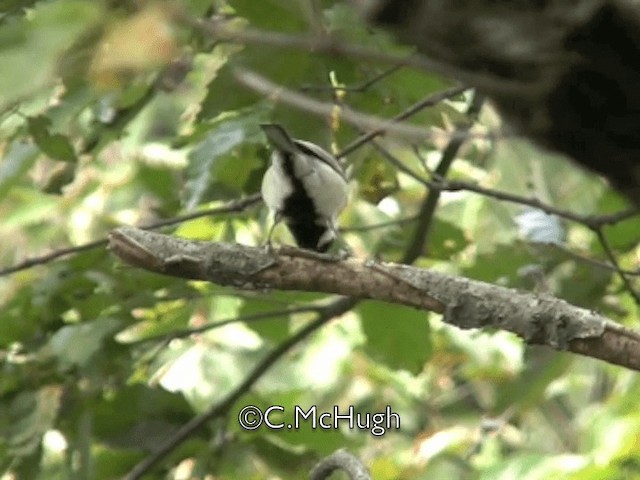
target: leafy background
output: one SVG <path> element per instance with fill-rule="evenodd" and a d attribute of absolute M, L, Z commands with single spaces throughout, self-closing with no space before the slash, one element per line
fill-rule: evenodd
<path fill-rule="evenodd" d="M 283 124 L 295 135 L 338 151 L 368 129 L 342 120 L 344 107 L 387 119 L 454 84 L 425 71 L 328 51 L 278 47 L 269 41 L 276 33 L 299 39 L 333 34 L 345 45 L 363 46 L 401 62 L 411 49 L 364 25 L 348 4 L 326 0 L 252 0 L 157 2 L 14 1 L 6 0 L 0 7 L 0 242 L 0 463 L 4 479 L 109 479 L 122 477 L 194 416 L 227 397 L 275 347 L 290 338 L 335 299 L 318 294 L 236 290 L 158 276 L 121 265 L 105 248 L 105 237 L 116 225 L 167 223 L 162 232 L 194 239 L 261 244 L 270 223 L 266 210 L 256 201 L 214 216 L 205 212 L 257 193 L 269 156 L 258 124 L 269 120 Z M 339 448 L 347 448 L 369 466 L 374 479 L 640 479 L 638 380 L 635 373 L 585 358 L 527 346 L 505 332 L 467 332 L 444 326 L 437 315 L 365 301 L 294 346 L 223 414 L 179 444 L 144 478 L 304 478 L 315 461 Z M 597 178 L 521 140 L 498 134 L 500 120 L 487 104 L 477 117 L 466 113 L 474 95 L 469 90 L 416 113 L 406 122 L 446 134 L 460 127 L 471 132 L 447 173 L 450 179 L 482 185 L 485 195 L 465 189 L 443 192 L 414 264 L 495 283 L 554 295 L 633 327 L 637 325 L 638 218 L 634 217 L 600 229 L 534 208 L 531 198 L 578 216 L 623 211 L 625 202 Z M 425 185 L 445 149 L 447 134 L 417 139 L 390 135 L 365 144 L 346 156 L 353 175 L 352 201 L 341 218 L 344 239 L 357 256 L 400 261 L 414 242 L 429 190 Z M 241 407 L 248 405 L 331 409 L 334 405 L 374 413 L 390 407 L 401 416 L 401 428 L 376 437 L 365 429 L 318 431 L 305 424 L 299 431 L 242 431 L 236 418 Z M 253 70 L 279 85 L 317 99 L 334 109 L 331 116 L 317 116 L 245 87 L 237 80 L 237 67 Z M 201 23 L 223 18 L 231 31 L 262 33 L 264 41 L 229 42 L 217 38 Z M 515 202 L 499 201 L 494 191 L 513 193 Z M 291 242 L 285 230 L 277 230 L 276 241 Z"/>

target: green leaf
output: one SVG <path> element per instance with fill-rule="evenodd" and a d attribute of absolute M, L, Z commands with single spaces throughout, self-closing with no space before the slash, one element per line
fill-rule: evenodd
<path fill-rule="evenodd" d="M 251 177 L 252 171 L 265 163 L 257 157 L 255 145 L 262 145 L 263 137 L 258 124 L 265 119 L 263 111 L 258 112 L 220 120 L 210 125 L 205 137 L 192 151 L 189 156 L 189 166 L 187 170 L 188 182 L 186 192 L 187 197 L 186 204 L 188 209 L 192 209 L 197 205 L 206 200 L 235 197 L 244 190 L 244 186 Z"/>
<path fill-rule="evenodd" d="M 13 398 L 8 407 L 0 415 L 0 423 L 8 428 L 4 432 L 11 454 L 16 457 L 21 457 L 33 454 L 40 445 L 42 435 L 52 427 L 57 416 L 63 391 L 61 387 L 52 385 L 41 388 L 36 391 L 25 390 Z"/>
<path fill-rule="evenodd" d="M 475 279 L 493 283 L 498 283 L 515 287 L 525 287 L 523 275 L 527 272 L 522 270 L 528 266 L 537 266 L 539 261 L 532 253 L 532 249 L 528 247 L 525 243 L 519 242 L 514 244 L 503 245 L 490 252 L 484 252 L 478 255 L 472 264 L 462 269 L 461 273 L 466 276 Z"/>
<path fill-rule="evenodd" d="M 278 342 L 283 340 L 289 332 L 289 316 L 279 315 L 272 318 L 267 318 L 245 323 L 249 328 L 257 333 L 263 338 L 267 339 L 273 342 Z M 266 301 L 259 299 L 247 299 L 241 308 L 239 314 L 243 316 L 249 316 L 275 310 L 273 302 Z"/>
<path fill-rule="evenodd" d="M 640 230 L 640 214 L 613 225 L 606 226 L 604 232 L 612 248 L 624 251 L 635 248 L 638 243 L 638 233 Z M 628 202 L 615 192 L 611 191 L 603 195 L 598 206 L 600 211 L 610 213 L 620 212 L 629 208 Z M 594 239 L 593 243 L 599 245 L 594 249 L 601 250 L 598 240 Z"/>
<path fill-rule="evenodd" d="M 462 229 L 450 222 L 444 221 L 437 218 L 433 222 L 428 249 L 428 254 L 429 258 L 448 260 L 454 255 L 465 249 L 470 243 L 466 237 Z"/>
<path fill-rule="evenodd" d="M 22 177 L 34 163 L 38 156 L 39 151 L 33 144 L 18 140 L 10 144 L 0 164 L 0 199 L 2 199 L 12 187 L 20 181 Z"/>
<path fill-rule="evenodd" d="M 421 371 L 426 361 L 430 358 L 432 351 L 430 328 L 427 316 L 422 312 L 412 309 L 380 302 L 368 301 L 357 308 L 362 320 L 362 327 L 367 339 L 365 350 L 371 357 L 393 369 L 404 369 L 414 373 Z"/>
<path fill-rule="evenodd" d="M 397 170 L 387 162 L 383 161 L 378 155 L 367 155 L 360 159 L 354 174 L 358 180 L 358 192 L 360 197 L 369 202 L 376 204 L 387 196 L 392 194 L 399 189 L 399 185 L 397 177 Z"/>
<path fill-rule="evenodd" d="M 56 332 L 49 341 L 48 346 L 56 357 L 57 356 L 63 368 L 73 366 L 84 367 L 89 363 L 95 353 L 99 351 L 105 338 L 110 337 L 120 326 L 121 322 L 113 318 L 102 318 L 95 321 L 74 325 L 65 326 Z"/>
<path fill-rule="evenodd" d="M 304 27 L 305 23 L 302 10 L 298 4 L 293 4 L 288 0 L 262 0 L 258 2 L 251 0 L 232 0 L 228 3 L 235 10 L 236 14 L 249 20 L 253 28 L 274 29 L 281 31 L 285 31 L 298 30 Z"/>
<path fill-rule="evenodd" d="M 8 196 L 9 201 L 16 201 L 16 207 L 12 208 L 3 218 L 2 223 L 4 228 L 10 229 L 15 229 L 45 221 L 50 218 L 56 211 L 57 204 L 54 197 L 30 188 L 15 187 Z"/>
<path fill-rule="evenodd" d="M 49 130 L 52 122 L 46 117 L 42 115 L 35 117 L 28 118 L 28 126 L 29 132 L 41 151 L 53 159 L 68 162 L 75 162 L 77 159 L 75 152 L 69 140 L 65 136 L 58 134 L 51 134 Z"/>
<path fill-rule="evenodd" d="M 135 434 L 154 428 L 150 421 L 155 420 L 161 420 L 163 425 L 156 424 L 156 433 L 162 437 L 171 433 L 180 423 L 188 420 L 193 413 L 182 395 L 168 392 L 162 389 L 139 384 L 122 387 L 107 398 L 101 399 L 93 406 L 95 435 L 101 440 L 113 444 L 130 448 L 152 447 L 158 436 L 154 435 L 146 438 Z"/>
<path fill-rule="evenodd" d="M 101 9 L 99 2 L 87 2 L 79 0 L 61 0 L 50 2 L 41 2 L 27 15 L 14 23 L 4 24 L 0 30 L 0 69 L 3 73 L 0 77 L 0 106 L 8 104 L 51 83 L 59 57 L 74 41 L 84 31 L 98 19 Z"/>

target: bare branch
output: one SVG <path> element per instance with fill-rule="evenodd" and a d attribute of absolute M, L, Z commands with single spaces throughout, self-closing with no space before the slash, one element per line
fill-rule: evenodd
<path fill-rule="evenodd" d="M 463 190 L 477 193 L 488 197 L 532 207 L 553 215 L 581 224 L 592 229 L 597 229 L 603 226 L 615 224 L 636 216 L 640 215 L 640 209 L 635 207 L 611 214 L 593 215 L 581 215 L 568 210 L 564 210 L 545 203 L 535 198 L 529 198 L 506 192 L 483 187 L 475 183 L 460 181 L 454 181 L 443 179 L 439 179 L 430 183 L 430 187 L 444 191 L 459 191 Z"/>
<path fill-rule="evenodd" d="M 56 250 L 47 254 L 26 259 L 12 266 L 0 269 L 0 277 L 12 274 L 22 270 L 26 270 L 35 266 L 45 264 L 55 260 L 61 257 L 78 253 L 102 246 L 107 244 L 107 238 L 103 238 L 98 240 L 74 247 L 69 247 Z"/>
<path fill-rule="evenodd" d="M 329 117 L 333 114 L 334 104 L 323 102 L 299 93 L 272 82 L 258 73 L 244 69 L 236 68 L 235 77 L 241 84 L 269 97 L 275 102 L 279 101 L 319 116 Z M 340 109 L 341 118 L 352 124 L 370 129 L 382 129 L 399 136 L 422 139 L 438 135 L 447 135 L 446 133 L 438 130 L 404 124 L 391 123 L 386 119 L 367 114 L 356 112 L 346 106 Z"/>
<path fill-rule="evenodd" d="M 387 69 L 358 85 L 354 86 L 343 86 L 321 85 L 303 85 L 300 87 L 300 91 L 311 92 L 311 91 L 322 92 L 329 92 L 333 93 L 338 92 L 346 92 L 359 93 L 364 92 L 374 85 L 378 82 L 389 76 L 402 68 L 402 66 L 398 65 Z"/>
<path fill-rule="evenodd" d="M 640 295 L 636 291 L 625 273 L 621 269 L 611 246 L 601 227 L 594 230 L 600 243 L 604 250 L 609 260 L 615 269 L 623 283 L 626 289 L 631 295 L 637 305 L 640 305 Z"/>
<path fill-rule="evenodd" d="M 468 88 L 463 86 L 456 86 L 428 96 L 412 105 L 402 112 L 392 118 L 390 122 L 398 122 L 409 118 L 423 109 L 437 105 L 445 100 L 450 99 L 463 93 Z M 386 133 L 385 128 L 378 128 L 360 136 L 342 149 L 338 156 L 342 157 L 347 155 L 369 141 L 376 137 Z"/>
<path fill-rule="evenodd" d="M 113 252 L 127 262 L 154 272 L 178 277 L 210 281 L 218 284 L 248 289 L 271 288 L 281 290 L 316 291 L 391 302 L 443 314 L 444 321 L 460 328 L 497 328 L 515 333 L 530 344 L 544 344 L 558 350 L 566 350 L 597 358 L 640 371 L 640 334 L 617 325 L 596 312 L 586 310 L 550 296 L 541 296 L 442 273 L 403 265 L 370 262 L 352 258 L 344 260 L 287 247 L 270 252 L 265 249 L 231 244 L 190 241 L 127 227 L 113 231 L 110 237 L 110 246 Z"/>
<path fill-rule="evenodd" d="M 421 255 L 430 232 L 437 205 L 441 192 L 437 189 L 430 189 L 423 203 L 420 211 L 418 215 L 419 221 L 414 236 L 407 249 L 403 258 L 403 263 L 412 263 Z M 461 125 L 456 130 L 456 134 L 449 141 L 441 154 L 439 163 L 434 173 L 439 178 L 444 178 L 447 174 L 461 147 L 464 142 L 465 135 L 471 127 L 471 125 Z M 476 117 L 482 107 L 483 99 L 480 95 L 475 94 L 467 110 L 467 114 L 472 118 Z"/>
<path fill-rule="evenodd" d="M 198 327 L 174 330 L 168 333 L 164 333 L 156 335 L 145 337 L 130 343 L 136 344 L 157 341 L 161 341 L 166 344 L 174 339 L 187 337 L 239 322 L 250 323 L 282 317 L 287 317 L 293 314 L 302 313 L 320 312 L 323 307 L 311 305 L 273 311 L 262 312 L 251 315 L 238 316 L 212 322 L 208 322 Z"/>
<path fill-rule="evenodd" d="M 340 232 L 363 232 L 386 228 L 399 226 L 405 224 L 411 223 L 417 220 L 418 216 L 413 216 L 400 218 L 378 223 L 372 224 L 368 224 L 360 226 L 341 227 L 337 230 Z"/>
<path fill-rule="evenodd" d="M 148 225 L 139 227 L 146 230 L 153 230 L 168 226 L 175 225 L 190 220 L 203 217 L 243 211 L 261 201 L 261 197 L 258 193 L 242 199 L 235 200 L 224 206 L 191 213 L 164 220 L 158 221 Z M 72 247 L 62 248 L 41 256 L 34 257 L 27 259 L 12 266 L 0 269 L 0 277 L 4 276 L 39 265 L 46 264 L 62 257 L 75 254 L 95 248 L 107 245 L 107 238 L 103 238 L 85 244 Z"/>
<path fill-rule="evenodd" d="M 480 72 L 471 72 L 467 69 L 457 68 L 446 62 L 441 62 L 419 55 L 412 55 L 400 56 L 364 46 L 345 42 L 338 38 L 327 35 L 319 36 L 300 35 L 245 28 L 241 29 L 231 26 L 226 21 L 217 19 L 211 20 L 204 20 L 184 15 L 179 19 L 192 27 L 201 30 L 212 38 L 221 41 L 233 43 L 258 45 L 300 50 L 336 56 L 352 57 L 360 60 L 414 68 L 434 72 L 452 78 L 461 78 L 466 82 L 481 86 L 485 85 L 500 86 L 505 94 L 521 95 L 529 86 L 527 82 L 505 81 L 501 83 L 494 76 Z"/>
<path fill-rule="evenodd" d="M 609 263 L 588 257 L 573 251 L 563 246 L 556 243 L 550 243 L 545 245 L 556 250 L 572 258 L 573 259 L 593 266 L 599 268 L 612 271 L 618 271 L 630 276 L 640 276 L 640 269 L 633 270 L 617 269 Z"/>

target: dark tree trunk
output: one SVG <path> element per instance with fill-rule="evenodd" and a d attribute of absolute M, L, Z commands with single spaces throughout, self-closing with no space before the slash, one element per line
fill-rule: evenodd
<path fill-rule="evenodd" d="M 441 66 L 440 71 L 473 86 L 491 98 L 510 127 L 546 147 L 566 154 L 582 165 L 600 174 L 635 204 L 640 206 L 640 3 L 630 0 L 369 0 L 367 14 L 372 21 L 393 29 L 401 40 L 416 45 L 421 52 Z"/>

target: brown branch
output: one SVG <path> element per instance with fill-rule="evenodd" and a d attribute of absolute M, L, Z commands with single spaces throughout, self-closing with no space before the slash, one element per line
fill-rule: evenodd
<path fill-rule="evenodd" d="M 577 261 L 582 262 L 601 269 L 617 272 L 621 272 L 629 276 L 640 276 L 640 270 L 636 269 L 637 270 L 618 269 L 613 265 L 604 261 L 602 261 L 585 256 L 571 250 L 557 243 L 549 243 L 545 246 L 552 248 L 565 255 Z"/>
<path fill-rule="evenodd" d="M 416 126 L 368 114 L 355 111 L 347 107 L 341 107 L 340 112 L 340 118 L 360 128 L 367 128 L 379 133 L 373 133 L 369 135 L 376 136 L 381 132 L 390 133 L 400 137 L 424 140 L 432 140 L 438 138 L 449 140 L 460 136 L 464 139 L 469 138 L 487 138 L 488 134 L 481 133 L 473 134 L 466 132 L 462 135 L 457 131 L 451 132 L 440 130 L 434 127 Z M 235 68 L 234 74 L 239 83 L 265 96 L 276 102 L 280 101 L 286 104 L 313 114 L 324 117 L 329 117 L 334 114 L 335 104 L 330 102 L 324 102 L 284 87 L 271 81 L 258 73 L 244 68 Z"/>
<path fill-rule="evenodd" d="M 283 290 L 312 291 L 348 295 L 355 298 L 380 300 L 443 314 L 445 322 L 463 329 L 480 328 L 502 329 L 516 334 L 530 344 L 544 344 L 558 350 L 571 351 L 640 371 L 640 333 L 625 329 L 597 313 L 574 306 L 554 297 L 542 296 L 429 270 L 402 265 L 378 263 L 351 258 L 343 260 L 287 247 L 270 252 L 265 249 L 231 244 L 192 241 L 126 227 L 111 232 L 110 243 L 111 250 L 126 262 L 154 272 L 184 278 L 203 280 L 233 287 L 251 289 L 269 288 Z"/>
<path fill-rule="evenodd" d="M 418 216 L 419 220 L 413 238 L 408 247 L 403 258 L 403 263 L 413 263 L 422 253 L 431 231 L 433 220 L 441 192 L 437 189 L 430 189 L 422 205 Z M 464 142 L 465 135 L 471 127 L 472 123 L 466 125 L 462 125 L 457 128 L 454 135 L 448 142 L 441 154 L 439 162 L 434 173 L 439 178 L 444 178 L 447 174 Z M 482 97 L 476 93 L 467 109 L 467 115 L 474 119 L 478 115 L 484 101 Z"/>
<path fill-rule="evenodd" d="M 340 92 L 361 93 L 366 91 L 378 82 L 391 75 L 402 68 L 401 64 L 387 69 L 362 83 L 356 86 L 344 86 L 322 85 L 303 85 L 300 87 L 300 91 L 309 92 L 313 91 L 318 92 L 332 92 L 330 93 Z"/>
<path fill-rule="evenodd" d="M 480 72 L 471 72 L 467 69 L 458 68 L 448 63 L 442 62 L 419 55 L 409 55 L 401 56 L 378 49 L 373 49 L 366 46 L 345 42 L 339 38 L 327 35 L 318 36 L 300 35 L 246 28 L 240 29 L 223 20 L 204 20 L 182 15 L 179 20 L 219 41 L 248 45 L 269 46 L 287 49 L 299 50 L 329 55 L 355 58 L 359 60 L 393 65 L 410 67 L 437 73 L 450 78 L 460 78 L 466 83 L 481 86 L 485 85 L 500 86 L 504 94 L 522 95 L 524 89 L 529 86 L 527 82 L 507 81 L 501 82 L 492 75 Z"/>
<path fill-rule="evenodd" d="M 0 277 L 9 275 L 19 271 L 28 269 L 38 265 L 46 264 L 59 258 L 70 255 L 93 249 L 107 244 L 107 238 L 103 238 L 98 240 L 77 246 L 58 249 L 47 254 L 26 259 L 14 265 L 0 269 Z"/>
<path fill-rule="evenodd" d="M 444 179 L 438 179 L 430 183 L 430 187 L 444 191 L 468 191 L 480 194 L 495 199 L 528 206 L 544 211 L 546 213 L 560 217 L 583 225 L 592 229 L 597 229 L 603 226 L 615 224 L 636 216 L 640 215 L 640 209 L 634 207 L 632 208 L 609 214 L 595 215 L 581 215 L 568 210 L 564 210 L 545 203 L 535 198 L 529 198 L 518 195 L 483 187 L 477 184 L 463 181 L 452 181 Z"/>
<path fill-rule="evenodd" d="M 207 323 L 197 327 L 174 330 L 167 333 L 163 333 L 142 338 L 128 343 L 133 344 L 137 344 L 156 341 L 160 341 L 167 345 L 171 340 L 188 337 L 202 333 L 228 325 L 241 322 L 246 323 L 252 323 L 282 317 L 287 317 L 294 314 L 301 313 L 319 313 L 323 307 L 311 305 L 294 308 L 290 308 L 281 310 L 262 312 L 250 315 L 242 315 Z"/>
<path fill-rule="evenodd" d="M 391 118 L 390 122 L 398 122 L 407 119 L 426 108 L 435 106 L 444 101 L 462 94 L 469 88 L 462 86 L 456 86 L 430 95 L 410 106 L 405 110 Z M 343 148 L 338 156 L 345 156 L 376 137 L 386 133 L 385 128 L 378 128 L 362 135 Z"/>
<path fill-rule="evenodd" d="M 377 223 L 371 224 L 367 224 L 360 226 L 339 227 L 338 230 L 340 232 L 365 232 L 374 230 L 400 226 L 405 224 L 409 224 L 414 222 L 419 218 L 415 215 L 408 217 L 403 217 L 395 219 Z"/>
<path fill-rule="evenodd" d="M 330 102 L 324 102 L 284 87 L 269 80 L 265 77 L 255 72 L 246 69 L 236 68 L 234 74 L 239 83 L 265 96 L 276 102 L 280 101 L 286 104 L 313 114 L 324 117 L 330 117 L 334 112 L 335 105 Z M 368 114 L 357 112 L 347 107 L 343 107 L 340 111 L 340 118 L 352 124 L 374 130 L 381 129 L 402 137 L 417 138 L 421 139 L 430 138 L 437 135 L 448 136 L 448 133 L 431 128 L 419 127 L 407 124 L 393 123 L 384 118 Z"/>
<path fill-rule="evenodd" d="M 640 305 L 640 296 L 634 288 L 626 274 L 622 270 L 617 260 L 614 252 L 609 242 L 601 228 L 595 228 L 595 232 L 599 242 L 603 248 L 608 258 L 621 280 L 626 289 L 631 295 L 636 305 Z"/>

